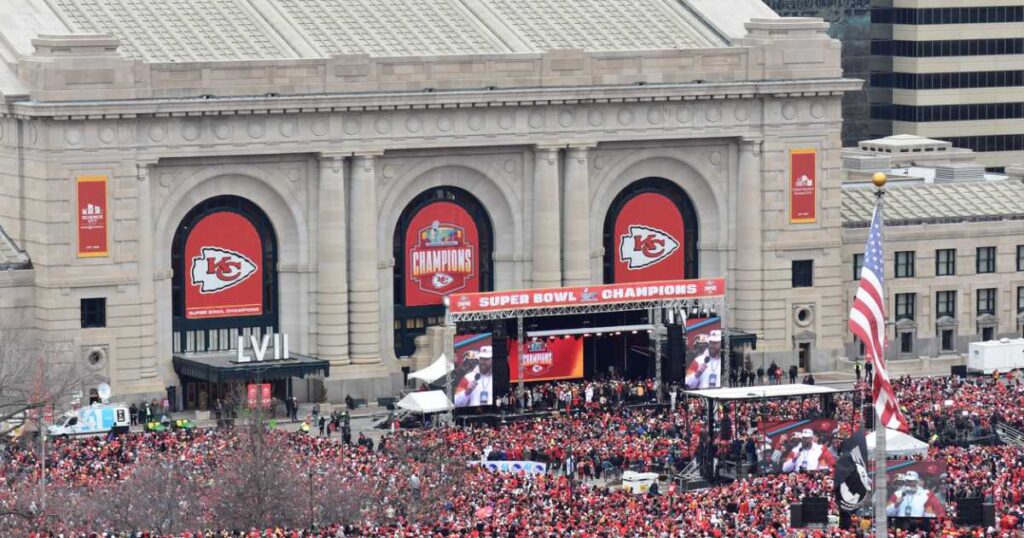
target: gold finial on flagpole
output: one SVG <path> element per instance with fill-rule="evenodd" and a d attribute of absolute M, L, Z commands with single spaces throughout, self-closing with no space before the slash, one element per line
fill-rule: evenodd
<path fill-rule="evenodd" d="M 887 175 L 883 172 L 876 172 L 872 177 L 872 183 L 878 188 L 883 188 L 887 181 Z"/>

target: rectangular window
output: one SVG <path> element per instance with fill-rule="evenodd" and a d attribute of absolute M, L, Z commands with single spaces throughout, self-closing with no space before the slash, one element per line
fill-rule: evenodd
<path fill-rule="evenodd" d="M 956 318 L 956 291 L 939 291 L 936 295 L 936 317 L 943 317 Z"/>
<path fill-rule="evenodd" d="M 956 249 L 940 249 L 936 251 L 936 276 L 951 276 L 956 274 Z"/>
<path fill-rule="evenodd" d="M 912 293 L 904 293 L 895 295 L 896 305 L 896 319 L 899 320 L 901 319 L 914 320 L 915 314 L 916 298 L 916 294 Z"/>
<path fill-rule="evenodd" d="M 801 287 L 813 287 L 813 260 L 794 260 L 792 263 L 792 287 L 796 288 Z"/>
<path fill-rule="evenodd" d="M 912 251 L 901 251 L 895 253 L 895 278 L 909 278 L 914 277 L 915 267 L 914 269 L 915 259 L 915 253 Z"/>
<path fill-rule="evenodd" d="M 855 281 L 860 280 L 861 272 L 863 266 L 864 256 L 863 254 L 854 254 L 853 261 L 853 278 Z"/>
<path fill-rule="evenodd" d="M 940 331 L 941 350 L 946 352 L 950 351 L 954 351 L 954 331 L 951 329 L 944 329 Z"/>
<path fill-rule="evenodd" d="M 1024 313 L 1024 286 L 1022 286 L 1017 288 L 1017 313 Z"/>
<path fill-rule="evenodd" d="M 83 298 L 80 302 L 81 328 L 99 328 L 106 327 L 106 298 Z"/>
<path fill-rule="evenodd" d="M 988 288 L 986 289 L 979 289 L 977 292 L 977 300 L 976 311 L 977 315 L 988 314 L 995 315 L 996 305 L 996 289 L 992 288 Z"/>
<path fill-rule="evenodd" d="M 1024 271 L 1024 245 L 1017 245 L 1017 258 L 1016 267 L 1017 271 Z"/>
<path fill-rule="evenodd" d="M 901 332 L 900 335 L 900 352 L 903 354 L 913 354 L 913 332 Z"/>
<path fill-rule="evenodd" d="M 976 272 L 980 274 L 985 273 L 994 273 L 996 270 L 996 247 L 978 247 L 976 257 Z"/>

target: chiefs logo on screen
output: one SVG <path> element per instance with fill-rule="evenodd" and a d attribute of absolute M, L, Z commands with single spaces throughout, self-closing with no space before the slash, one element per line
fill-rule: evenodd
<path fill-rule="evenodd" d="M 542 374 L 551 368 L 554 363 L 554 358 L 553 353 L 548 347 L 545 341 L 540 340 L 530 342 L 524 354 L 523 364 L 524 368 L 529 370 L 535 376 Z"/>
<path fill-rule="evenodd" d="M 435 221 L 429 226 L 421 229 L 417 235 L 417 243 L 410 248 L 410 258 L 411 264 L 410 277 L 422 292 L 443 296 L 465 288 L 467 283 L 474 275 L 475 246 L 466 241 L 466 232 L 461 226 Z"/>
<path fill-rule="evenodd" d="M 620 261 L 627 263 L 628 269 L 633 270 L 645 268 L 658 263 L 667 258 L 678 249 L 679 243 L 674 237 L 659 229 L 642 225 L 629 225 L 628 233 L 621 236 L 619 249 Z"/>
<path fill-rule="evenodd" d="M 193 258 L 191 269 L 191 284 L 200 288 L 199 291 L 204 294 L 215 293 L 239 284 L 247 279 L 256 272 L 257 266 L 253 261 L 239 253 L 217 247 L 202 247 L 200 251 L 201 255 Z"/>

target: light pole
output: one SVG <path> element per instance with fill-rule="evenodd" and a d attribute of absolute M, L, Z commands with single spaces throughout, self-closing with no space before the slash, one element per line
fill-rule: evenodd
<path fill-rule="evenodd" d="M 875 462 L 875 495 L 874 504 L 876 537 L 888 537 L 888 526 L 886 506 L 888 500 L 886 466 L 887 461 L 886 442 L 886 427 L 883 425 L 876 409 L 874 418 L 875 446 L 874 458 Z M 884 207 L 884 187 L 887 181 L 887 175 L 882 172 L 876 172 L 871 180 L 876 188 L 877 209 L 880 213 L 880 219 L 884 218 L 881 213 Z M 884 219 L 882 229 L 884 233 Z"/>

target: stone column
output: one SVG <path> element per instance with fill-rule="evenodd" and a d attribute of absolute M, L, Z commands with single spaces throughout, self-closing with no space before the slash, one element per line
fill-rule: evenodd
<path fill-rule="evenodd" d="M 317 301 L 318 307 L 317 346 L 319 358 L 330 361 L 332 368 L 349 364 L 349 330 L 348 279 L 346 243 L 346 205 L 344 174 L 344 156 L 321 153 L 318 196 L 318 288 Z"/>
<path fill-rule="evenodd" d="M 561 287 L 561 272 L 560 267 L 561 249 L 559 188 L 558 147 L 538 146 L 535 150 L 535 163 L 533 187 L 532 280 L 532 287 Z"/>
<path fill-rule="evenodd" d="M 157 161 L 138 161 L 137 165 L 138 193 L 138 228 L 137 232 L 138 242 L 139 293 L 138 297 L 140 341 L 140 348 L 139 376 L 143 382 L 151 381 L 160 384 L 156 379 L 158 375 L 156 364 L 156 341 L 155 334 L 156 322 L 154 276 L 154 253 L 153 238 L 154 234 L 151 175 L 151 169 Z"/>
<path fill-rule="evenodd" d="M 590 202 L 588 156 L 589 146 L 570 146 L 566 154 L 563 217 L 563 252 L 562 256 L 564 265 L 563 282 L 566 286 L 592 285 L 590 257 L 591 246 L 590 235 Z"/>
<path fill-rule="evenodd" d="M 762 274 L 763 258 L 762 235 L 762 191 L 761 140 L 742 138 L 738 144 L 738 185 L 736 203 L 736 239 L 734 289 L 735 302 L 733 322 L 738 329 L 760 333 L 763 332 L 763 287 Z"/>
<path fill-rule="evenodd" d="M 351 194 L 350 219 L 347 232 L 349 264 L 349 326 L 350 356 L 352 364 L 377 364 L 381 362 L 380 343 L 380 318 L 378 264 L 376 183 L 375 164 L 377 154 L 360 154 L 353 156 L 351 166 Z"/>

